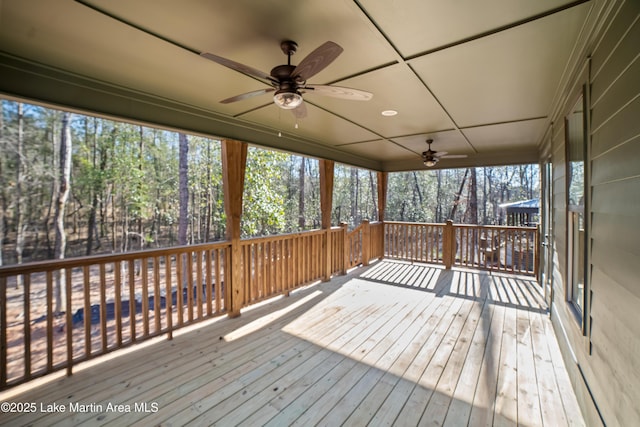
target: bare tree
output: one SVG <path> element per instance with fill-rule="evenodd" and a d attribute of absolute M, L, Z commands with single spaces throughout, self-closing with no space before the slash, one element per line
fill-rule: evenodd
<path fill-rule="evenodd" d="M 298 218 L 299 222 L 298 225 L 300 230 L 305 230 L 305 168 L 305 159 L 301 157 L 300 161 L 299 176 L 299 213 Z"/>
<path fill-rule="evenodd" d="M 453 203 L 453 204 L 449 218 L 455 221 L 455 215 L 457 211 L 460 200 L 469 171 L 469 169 L 467 168 L 464 175 L 462 180 L 458 191 L 455 196 Z"/>
<path fill-rule="evenodd" d="M 470 169 L 470 173 L 468 191 L 468 201 L 467 208 L 465 214 L 465 223 L 470 224 L 478 224 L 478 205 L 477 184 L 477 180 L 476 167 Z"/>
<path fill-rule="evenodd" d="M 372 210 L 371 219 L 374 220 L 379 220 L 379 215 L 377 207 L 377 191 L 376 182 L 374 179 L 374 173 L 371 171 L 369 171 L 369 180 L 371 193 L 372 205 Z"/>
<path fill-rule="evenodd" d="M 187 136 L 181 132 L 179 135 L 179 212 L 178 235 L 178 241 L 179 245 L 187 245 L 187 240 L 188 219 L 189 201 L 188 174 L 188 157 L 189 145 Z"/>
<path fill-rule="evenodd" d="M 70 191 L 71 161 L 72 145 L 70 125 L 71 113 L 65 112 L 62 117 L 62 125 L 60 142 L 59 182 L 57 193 L 55 212 L 55 244 L 54 255 L 55 259 L 64 259 L 66 246 L 66 238 L 64 218 L 65 216 L 65 209 Z M 63 307 L 65 274 L 65 270 L 61 269 L 56 279 L 55 294 L 55 313 L 61 313 Z"/>
<path fill-rule="evenodd" d="M 23 199 L 23 186 L 25 178 L 24 143 L 24 107 L 22 103 L 18 103 L 18 128 L 15 153 L 16 159 L 16 180 L 14 202 L 14 209 L 16 233 L 16 244 L 15 248 L 16 258 L 16 263 L 21 264 L 23 260 L 23 254 L 25 239 L 26 224 L 24 224 Z M 22 284 L 22 277 L 17 275 L 16 288 Z"/>

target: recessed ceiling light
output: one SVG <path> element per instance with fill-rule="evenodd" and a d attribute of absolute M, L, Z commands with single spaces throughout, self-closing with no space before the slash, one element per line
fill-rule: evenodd
<path fill-rule="evenodd" d="M 394 116 L 398 114 L 398 112 L 394 110 L 385 110 L 380 113 L 384 116 Z"/>

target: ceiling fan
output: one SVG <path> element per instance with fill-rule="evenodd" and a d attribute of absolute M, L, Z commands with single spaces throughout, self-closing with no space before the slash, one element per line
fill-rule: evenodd
<path fill-rule="evenodd" d="M 355 89 L 330 85 L 315 85 L 307 84 L 307 80 L 328 66 L 343 52 L 343 48 L 334 42 L 327 41 L 308 55 L 297 66 L 291 65 L 291 56 L 297 51 L 297 42 L 286 40 L 281 43 L 281 49 L 288 58 L 287 64 L 274 67 L 269 74 L 256 69 L 210 53 L 201 53 L 201 56 L 236 71 L 255 78 L 273 87 L 254 91 L 231 97 L 220 101 L 224 104 L 239 101 L 274 91 L 274 103 L 281 108 L 292 110 L 296 117 L 301 118 L 306 116 L 306 109 L 303 102 L 302 94 L 306 92 L 314 92 L 322 95 L 345 99 L 366 101 L 371 99 L 373 95 L 371 93 Z"/>
<path fill-rule="evenodd" d="M 447 152 L 441 152 L 435 151 L 431 149 L 431 144 L 433 143 L 433 139 L 427 139 L 426 142 L 428 145 L 428 150 L 422 153 L 423 163 L 428 167 L 432 167 L 436 165 L 438 161 L 442 158 L 464 158 L 468 155 L 447 155 Z"/>

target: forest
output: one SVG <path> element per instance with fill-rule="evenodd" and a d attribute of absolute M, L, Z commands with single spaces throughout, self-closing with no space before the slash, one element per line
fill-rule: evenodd
<path fill-rule="evenodd" d="M 0 105 L 0 266 L 33 261 L 199 243 L 225 239 L 225 225 L 220 144 L 218 140 L 2 99 Z M 539 193 L 539 165 L 507 166 L 389 173 L 386 221 L 443 222 L 452 218 L 456 223 L 501 224 L 505 222 L 505 213 L 498 205 L 508 202 L 536 198 Z M 319 177 L 318 159 L 250 146 L 247 159 L 241 234 L 246 237 L 285 233 L 318 228 L 320 224 Z M 378 219 L 376 172 L 339 164 L 335 167 L 332 224 L 348 223 L 352 227 L 367 219 Z"/>

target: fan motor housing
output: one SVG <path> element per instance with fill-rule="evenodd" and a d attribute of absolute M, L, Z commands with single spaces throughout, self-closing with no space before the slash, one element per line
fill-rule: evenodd
<path fill-rule="evenodd" d="M 270 75 L 279 81 L 284 82 L 290 79 L 291 74 L 296 67 L 292 65 L 280 65 L 275 67 L 271 70 Z"/>

